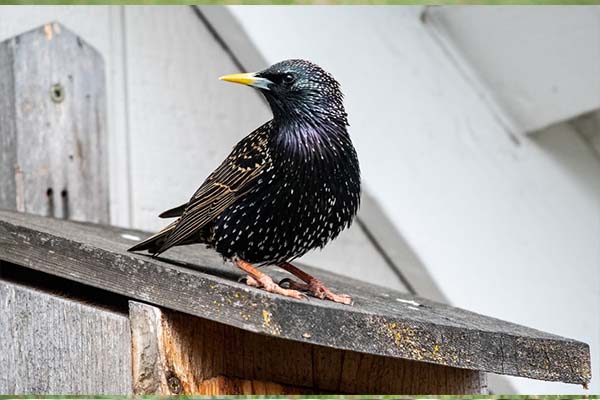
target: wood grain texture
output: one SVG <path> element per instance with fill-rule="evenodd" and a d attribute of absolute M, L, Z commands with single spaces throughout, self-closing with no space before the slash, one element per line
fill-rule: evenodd
<path fill-rule="evenodd" d="M 219 376 L 205 380 L 201 383 L 199 392 L 205 395 L 209 395 L 213 396 L 218 395 L 292 395 L 309 394 L 314 393 L 314 390 L 283 385 L 271 382 L 233 378 L 222 376 Z"/>
<path fill-rule="evenodd" d="M 130 312 L 132 324 L 134 371 L 137 359 L 144 367 L 139 371 L 152 371 L 152 373 L 134 375 L 135 394 L 192 394 L 209 395 L 242 394 L 355 393 L 370 394 L 473 394 L 487 393 L 485 373 L 476 371 L 339 350 L 247 332 L 241 329 L 172 311 L 162 311 L 156 307 L 130 301 Z M 148 377 L 153 377 L 155 385 L 147 385 Z M 160 357 L 155 357 L 155 350 L 148 353 L 148 349 L 156 349 Z"/>
<path fill-rule="evenodd" d="M 164 340 L 161 311 L 158 308 L 135 302 L 130 302 L 130 309 L 129 313 L 131 326 L 132 350 L 132 375 L 133 393 L 137 395 L 150 394 L 172 394 L 168 387 L 166 365 L 163 340 Z"/>
<path fill-rule="evenodd" d="M 162 258 L 156 259 L 143 255 L 128 253 L 127 249 L 142 232 L 77 223 L 0 210 L 0 259 L 165 307 L 256 333 L 336 349 L 432 363 L 447 366 L 533 378 L 583 384 L 590 380 L 590 352 L 587 344 L 474 313 L 314 269 L 306 269 L 337 291 L 351 294 L 355 302 L 352 307 L 319 300 L 302 301 L 281 297 L 238 283 L 240 273 L 229 264 L 224 264 L 215 252 L 196 246 L 174 249 Z M 276 279 L 286 275 L 272 271 Z"/>
<path fill-rule="evenodd" d="M 197 347 L 192 347 L 190 340 L 195 340 L 197 332 L 192 332 L 188 329 L 181 332 L 171 322 L 170 316 L 173 312 L 163 312 L 159 308 L 138 302 L 131 301 L 129 314 L 131 323 L 132 351 L 133 392 L 137 395 L 159 394 L 161 395 L 188 394 L 217 395 L 222 394 L 287 394 L 308 393 L 308 388 L 301 389 L 263 381 L 216 376 L 213 371 L 207 371 L 200 366 L 201 375 L 192 370 L 196 367 L 182 358 L 195 359 L 205 356 L 205 352 L 196 355 L 191 353 L 202 350 Z M 196 329 L 195 317 L 187 316 L 189 329 Z M 213 349 L 216 353 L 221 351 L 221 347 Z M 212 339 L 208 344 L 214 344 Z"/>
<path fill-rule="evenodd" d="M 108 178 L 104 67 L 101 55 L 79 37 L 56 23 L 50 23 L 1 43 L 0 87 L 7 95 L 0 103 L 0 135 L 3 139 L 0 149 L 1 180 L 3 188 L 0 197 L 0 206 L 33 213 L 77 220 L 108 223 L 109 219 L 108 202 Z"/>
<path fill-rule="evenodd" d="M 17 187 L 18 171 L 16 167 L 17 163 L 16 140 L 15 96 L 14 55 L 13 48 L 14 44 L 10 42 L 5 42 L 0 44 L 0 93 L 2 93 L 0 99 L 0 207 L 11 209 L 18 209 L 23 212 L 22 205 L 17 208 Z"/>
<path fill-rule="evenodd" d="M 131 394 L 131 362 L 129 322 L 125 315 L 13 283 L 0 280 L 0 358 L 0 394 Z"/>
<path fill-rule="evenodd" d="M 126 73 L 125 69 L 126 61 L 123 47 L 124 37 L 122 18 L 123 6 L 103 6 L 89 7 L 51 6 L 39 7 L 34 6 L 4 6 L 0 15 L 0 42 L 9 39 L 33 28 L 41 26 L 50 21 L 59 21 L 61 25 L 76 33 L 101 53 L 106 64 L 107 116 L 107 133 L 109 145 L 109 174 L 111 221 L 114 225 L 129 226 L 129 200 L 130 185 L 128 179 L 128 139 L 126 91 L 125 87 Z"/>

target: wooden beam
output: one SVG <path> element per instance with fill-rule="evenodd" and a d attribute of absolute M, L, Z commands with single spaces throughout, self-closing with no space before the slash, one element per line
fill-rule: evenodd
<path fill-rule="evenodd" d="M 486 393 L 486 376 L 482 372 L 340 350 L 262 335 L 203 319 L 131 301 L 130 309 L 133 346 L 134 394 L 198 394 L 202 395 L 259 394 L 353 393 L 370 394 L 396 394 L 400 393 L 445 394 Z"/>
<path fill-rule="evenodd" d="M 582 384 L 589 382 L 591 373 L 589 346 L 583 343 L 394 291 L 315 269 L 307 269 L 335 290 L 353 295 L 354 306 L 346 306 L 315 299 L 302 301 L 286 298 L 243 285 L 236 280 L 242 275 L 223 261 L 217 254 L 200 246 L 173 249 L 163 258 L 157 259 L 144 255 L 128 253 L 127 248 L 144 234 L 138 231 L 71 222 L 0 210 L 0 260 L 48 273 L 240 329 L 291 341 L 365 354 L 431 363 L 444 366 Z M 276 279 L 284 278 L 285 274 L 271 269 Z"/>

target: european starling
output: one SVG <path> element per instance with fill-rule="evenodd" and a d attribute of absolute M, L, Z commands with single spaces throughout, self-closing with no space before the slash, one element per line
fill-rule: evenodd
<path fill-rule="evenodd" d="M 161 213 L 160 218 L 178 217 L 178 219 L 156 234 L 136 245 L 129 251 L 146 250 L 157 255 L 174 246 L 196 243 L 207 244 L 248 274 L 247 283 L 272 292 L 296 298 L 305 298 L 300 289 L 320 298 L 350 305 L 350 296 L 334 294 L 317 279 L 305 273 L 289 262 L 313 249 L 321 248 L 351 224 L 359 206 L 361 186 L 358 158 L 347 130 L 348 123 L 339 84 L 332 76 L 315 64 L 302 60 L 286 60 L 259 72 L 222 76 L 221 80 L 249 85 L 259 90 L 269 103 L 274 117 L 241 140 L 222 164 L 210 175 L 187 203 Z M 304 283 L 287 280 L 288 289 L 277 283 L 254 266 L 276 265 L 301 279 Z"/>

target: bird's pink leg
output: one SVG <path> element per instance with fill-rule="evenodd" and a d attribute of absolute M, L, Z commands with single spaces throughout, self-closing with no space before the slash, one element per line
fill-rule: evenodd
<path fill-rule="evenodd" d="M 278 265 L 278 266 L 305 282 L 307 284 L 300 284 L 294 281 L 288 280 L 291 289 L 298 289 L 307 291 L 316 297 L 322 299 L 327 299 L 335 302 L 349 305 L 353 302 L 350 296 L 343 294 L 335 294 L 330 290 L 319 280 L 296 267 L 290 263 L 285 262 Z"/>
<path fill-rule="evenodd" d="M 298 299 L 306 299 L 306 296 L 296 290 L 283 288 L 274 282 L 271 277 L 260 271 L 250 263 L 247 262 L 241 259 L 236 259 L 234 262 L 236 266 L 248 274 L 250 279 L 253 279 L 248 281 L 249 286 L 257 286 L 269 292 L 274 293 L 281 294 L 281 295 Z"/>

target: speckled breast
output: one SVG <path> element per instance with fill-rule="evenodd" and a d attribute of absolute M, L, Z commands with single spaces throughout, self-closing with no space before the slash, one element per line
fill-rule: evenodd
<path fill-rule="evenodd" d="M 214 235 L 216 250 L 226 258 L 238 257 L 255 264 L 275 264 L 296 258 L 315 248 L 322 247 L 351 224 L 359 206 L 360 182 L 358 172 L 341 166 L 339 162 L 326 168 L 322 165 L 318 168 L 294 167 L 293 163 L 279 167 L 275 165 L 264 171 L 255 183 L 254 187 L 249 193 L 227 209 L 215 222 Z"/>

